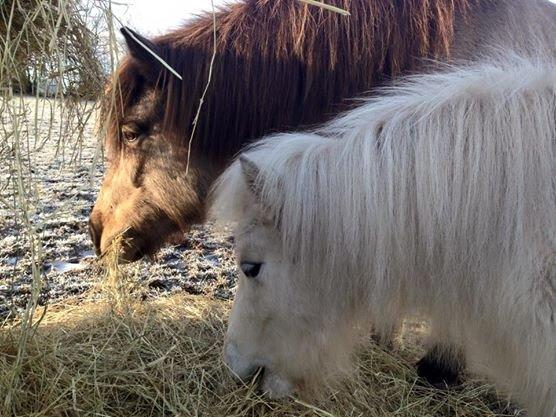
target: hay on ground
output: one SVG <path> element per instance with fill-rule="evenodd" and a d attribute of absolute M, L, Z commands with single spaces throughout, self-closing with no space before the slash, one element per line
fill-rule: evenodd
<path fill-rule="evenodd" d="M 406 417 L 437 416 L 496 417 L 516 414 L 503 411 L 505 404 L 496 399 L 489 387 L 474 383 L 449 391 L 440 391 L 419 385 L 413 368 L 407 358 L 412 356 L 410 349 L 395 353 L 385 351 L 371 342 L 358 353 L 356 369 L 352 377 L 335 388 L 330 388 L 322 399 L 313 402 L 295 399 L 279 402 L 270 401 L 258 394 L 255 382 L 245 385 L 235 383 L 221 360 L 222 344 L 230 303 L 199 296 L 178 295 L 146 302 L 134 301 L 121 310 L 112 302 L 102 301 L 52 306 L 26 342 L 25 354 L 20 363 L 22 369 L 15 384 L 11 377 L 19 346 L 20 330 L 17 325 L 5 326 L 0 332 L 0 392 L 9 394 L 0 405 L 0 415 L 5 416 L 235 416 L 402 416 Z"/>

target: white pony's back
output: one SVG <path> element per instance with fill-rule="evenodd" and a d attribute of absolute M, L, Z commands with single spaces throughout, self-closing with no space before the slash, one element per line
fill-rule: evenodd
<path fill-rule="evenodd" d="M 258 144 L 245 154 L 260 167 L 260 187 L 263 204 L 275 212 L 286 252 L 304 268 L 306 277 L 317 285 L 330 288 L 330 306 L 366 295 L 368 315 L 386 326 L 407 313 L 420 311 L 443 325 L 450 341 L 464 346 L 471 365 L 487 373 L 523 399 L 533 416 L 554 416 L 556 407 L 556 61 L 514 58 L 410 78 L 316 132 L 276 135 Z M 249 197 L 237 163 L 225 173 L 217 189 L 215 207 L 220 216 L 234 219 L 242 217 L 241 206 Z"/>

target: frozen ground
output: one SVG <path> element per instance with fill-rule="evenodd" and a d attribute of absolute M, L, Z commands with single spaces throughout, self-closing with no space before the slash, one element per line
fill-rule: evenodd
<path fill-rule="evenodd" d="M 39 250 L 36 257 L 42 284 L 39 300 L 40 304 L 59 300 L 70 295 L 80 296 L 102 279 L 102 273 L 94 261 L 91 243 L 87 230 L 88 217 L 101 182 L 103 166 L 94 131 L 94 115 L 81 124 L 76 118 L 63 120 L 60 109 L 55 101 L 37 100 L 25 98 L 23 110 L 19 102 L 8 109 L 4 106 L 1 113 L 0 156 L 0 320 L 24 308 L 32 289 L 33 278 L 31 240 L 25 225 L 27 217 L 36 234 Z M 221 298 L 229 298 L 235 281 L 234 263 L 231 252 L 231 237 L 222 233 L 215 233 L 208 226 L 195 228 L 179 245 L 163 249 L 155 260 L 143 260 L 133 265 L 132 269 L 147 296 L 180 291 L 211 294 Z M 14 145 L 16 135 L 19 139 L 20 159 Z M 23 123 L 14 123 L 14 112 Z M 82 141 L 78 137 L 79 129 L 83 130 Z M 25 205 L 17 196 L 25 195 Z"/>

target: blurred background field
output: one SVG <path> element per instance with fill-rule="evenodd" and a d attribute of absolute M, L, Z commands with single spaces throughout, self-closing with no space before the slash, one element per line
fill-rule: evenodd
<path fill-rule="evenodd" d="M 117 31 L 121 24 L 115 11 L 122 11 L 122 5 L 103 0 L 3 0 L 0 9 L 0 416 L 201 416 L 248 415 L 283 416 L 515 416 L 524 414 L 496 396 L 488 385 L 472 380 L 450 391 L 438 391 L 420 384 L 411 365 L 422 352 L 422 339 L 427 327 L 418 319 L 408 322 L 395 350 L 381 348 L 369 340 L 360 351 L 354 373 L 342 385 L 328 389 L 324 398 L 270 403 L 258 394 L 255 384 L 243 385 L 234 382 L 220 361 L 220 353 L 236 277 L 230 233 L 202 226 L 162 250 L 156 257 L 123 267 L 106 268 L 94 258 L 86 224 L 104 172 L 103 127 L 97 119 L 98 101 L 123 52 Z M 204 8 L 210 8 L 210 1 L 204 1 Z"/>

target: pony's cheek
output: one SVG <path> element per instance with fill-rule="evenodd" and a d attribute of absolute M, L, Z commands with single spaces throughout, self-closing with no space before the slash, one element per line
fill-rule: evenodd
<path fill-rule="evenodd" d="M 284 398 L 292 394 L 294 390 L 294 385 L 288 380 L 284 378 L 270 370 L 265 369 L 262 383 L 261 388 L 264 393 L 271 399 L 277 399 Z"/>

